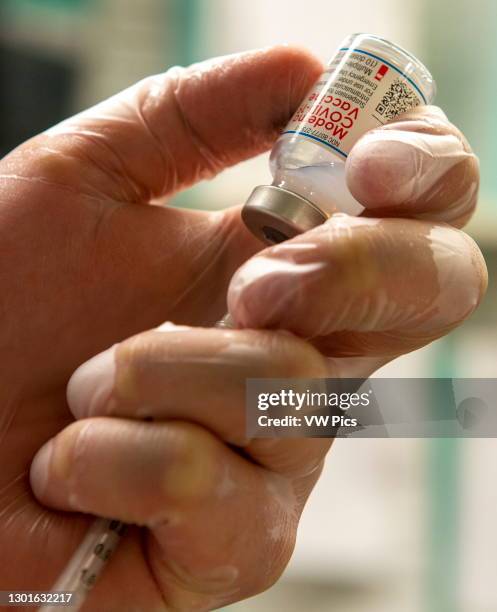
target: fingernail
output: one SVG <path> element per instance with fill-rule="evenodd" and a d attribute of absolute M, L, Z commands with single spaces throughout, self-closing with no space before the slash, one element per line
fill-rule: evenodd
<path fill-rule="evenodd" d="M 278 327 L 283 313 L 286 312 L 290 306 L 294 307 L 303 294 L 309 277 L 321 270 L 324 265 L 321 261 L 305 261 L 297 263 L 282 257 L 273 257 L 257 256 L 244 264 L 234 275 L 229 286 L 227 299 L 229 312 L 233 318 L 236 327 L 245 328 L 255 328 Z"/>
<path fill-rule="evenodd" d="M 411 182 L 416 168 L 412 163 L 411 149 L 402 142 L 395 141 L 395 136 L 385 135 L 385 130 L 379 130 L 367 134 L 360 139 L 352 151 L 347 161 L 348 167 L 347 181 L 354 196 L 362 203 L 370 207 L 384 206 L 385 201 L 401 201 L 410 195 L 412 190 Z"/>
<path fill-rule="evenodd" d="M 72 376 L 67 386 L 67 400 L 71 411 L 76 418 L 82 418 L 98 414 L 110 397 L 114 386 L 115 376 L 115 356 L 116 344 L 109 349 L 97 355 L 79 367 Z"/>
<path fill-rule="evenodd" d="M 281 258 L 271 258 L 261 255 L 253 258 L 247 262 L 236 272 L 231 281 L 229 289 L 229 293 L 233 295 L 238 295 L 249 286 L 255 284 L 263 279 L 270 279 L 274 283 L 281 279 L 288 280 L 288 284 L 293 284 L 294 280 L 302 275 L 318 271 L 322 268 L 322 264 L 316 261 L 304 262 L 303 263 Z"/>
<path fill-rule="evenodd" d="M 367 200 L 369 204 L 377 202 L 381 205 L 406 203 L 418 199 L 455 165 L 468 155 L 459 139 L 451 134 L 444 135 L 423 133 L 398 129 L 379 129 L 367 134 L 358 142 L 351 162 L 353 171 L 361 174 L 358 178 L 363 190 L 368 189 Z M 359 162 L 358 168 L 353 167 Z"/>
<path fill-rule="evenodd" d="M 30 480 L 31 486 L 36 497 L 42 497 L 46 489 L 48 483 L 51 459 L 54 445 L 53 440 L 49 440 L 38 452 L 35 456 L 31 465 L 30 474 Z"/>

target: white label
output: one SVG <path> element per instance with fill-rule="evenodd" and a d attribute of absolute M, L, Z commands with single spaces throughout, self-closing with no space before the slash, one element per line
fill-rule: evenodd
<path fill-rule="evenodd" d="M 426 99 L 416 84 L 391 63 L 374 54 L 361 49 L 341 49 L 332 62 L 304 99 L 285 129 L 284 133 L 294 134 L 311 139 L 317 144 L 327 148 L 342 158 L 346 158 L 355 142 L 367 131 L 383 124 L 417 105 L 426 103 Z"/>

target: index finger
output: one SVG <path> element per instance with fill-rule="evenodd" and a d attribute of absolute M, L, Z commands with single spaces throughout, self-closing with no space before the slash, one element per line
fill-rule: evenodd
<path fill-rule="evenodd" d="M 385 125 L 366 133 L 354 146 L 347 161 L 347 182 L 353 196 L 366 207 L 365 215 L 379 217 L 406 217 L 446 222 L 461 228 L 470 218 L 476 206 L 479 183 L 479 163 L 464 135 L 452 124 L 437 106 L 418 106 Z"/>
<path fill-rule="evenodd" d="M 66 121 L 30 141 L 9 157 L 10 165 L 16 175 L 34 173 L 45 179 L 89 187 L 111 198 L 133 202 L 147 200 L 170 194 L 199 180 L 211 177 L 221 170 L 268 149 L 322 68 L 320 62 L 305 50 L 283 46 L 278 46 L 215 59 L 193 65 L 188 68 L 173 68 L 164 74 L 150 77 L 104 102 Z"/>

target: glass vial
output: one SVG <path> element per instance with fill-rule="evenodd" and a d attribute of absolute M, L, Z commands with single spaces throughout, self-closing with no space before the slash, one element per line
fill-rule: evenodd
<path fill-rule="evenodd" d="M 345 179 L 345 161 L 355 142 L 367 131 L 382 125 L 419 104 L 430 104 L 435 97 L 436 87 L 432 76 L 420 61 L 403 49 L 377 36 L 366 34 L 353 34 L 345 39 L 321 76 L 306 96 L 274 146 L 269 160 L 274 183 L 256 187 L 244 207 L 242 214 L 244 222 L 254 234 L 270 244 L 280 242 L 319 225 L 338 210 L 355 216 L 364 210 L 348 190 Z"/>

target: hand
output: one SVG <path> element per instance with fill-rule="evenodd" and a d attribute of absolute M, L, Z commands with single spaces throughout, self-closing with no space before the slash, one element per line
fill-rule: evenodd
<path fill-rule="evenodd" d="M 325 440 L 284 441 L 271 444 L 243 439 L 243 389 L 246 376 L 325 376 L 329 371 L 329 355 L 372 355 L 368 344 L 340 350 L 339 336 L 354 330 L 353 308 L 344 331 L 327 329 L 338 291 L 319 284 L 321 311 L 314 330 L 296 328 L 297 315 L 305 311 L 305 299 L 298 299 L 284 314 L 265 296 L 258 312 L 255 298 L 268 276 L 249 274 L 251 262 L 236 276 L 230 290 L 231 313 L 239 325 L 250 326 L 263 310 L 270 315 L 260 326 L 289 328 L 312 341 L 273 331 L 226 331 L 168 327 L 123 339 L 168 319 L 181 323 L 210 325 L 222 314 L 228 280 L 237 267 L 260 248 L 240 224 L 238 210 L 212 214 L 136 205 L 160 197 L 268 147 L 321 69 L 315 59 L 289 48 L 246 55 L 152 80 L 24 145 L 2 162 L 2 290 L 4 369 L 1 453 L 8 469 L 1 474 L 2 560 L 10 559 L 3 580 L 8 588 L 49 588 L 89 524 L 89 517 L 45 511 L 29 495 L 26 473 L 35 450 L 58 432 L 52 443 L 43 447 L 32 467 L 33 490 L 43 503 L 55 508 L 115 517 L 149 528 L 134 528 L 94 591 L 88 609 L 162 609 L 207 609 L 253 594 L 274 581 L 290 556 L 300 511 L 318 475 L 328 444 Z M 419 328 L 407 321 L 390 333 L 380 326 L 379 337 L 396 337 L 396 346 L 377 350 L 384 360 L 440 335 L 469 314 L 479 300 L 485 283 L 482 259 L 467 238 L 460 238 L 462 267 L 441 263 L 455 282 L 444 282 L 420 301 L 409 286 L 414 306 L 441 299 L 440 317 L 425 314 Z M 346 232 L 332 230 L 336 221 L 299 239 L 317 243 L 315 273 L 331 268 L 334 240 L 343 266 L 359 263 L 361 246 L 388 245 L 397 258 L 407 250 L 404 227 L 431 227 L 429 222 L 406 221 L 391 235 L 378 229 L 362 241 L 354 236 L 372 222 L 342 218 Z M 292 243 L 265 251 L 271 262 L 286 263 L 308 282 L 311 267 L 289 257 Z M 79 420 L 71 425 L 63 390 L 72 370 L 94 353 L 121 340 L 118 346 L 81 368 L 70 383 L 69 402 Z M 457 165 L 472 185 L 477 182 L 476 160 L 469 152 Z M 446 307 L 459 295 L 457 282 L 469 282 L 463 314 Z M 454 200 L 433 199 L 433 214 L 450 209 Z M 353 288 L 342 267 L 340 298 Z M 474 205 L 475 198 L 464 191 L 466 214 Z M 452 129 L 442 118 L 439 141 Z M 23 257 L 18 244 L 29 245 L 30 259 Z M 268 269 L 288 281 L 280 265 Z M 380 246 L 370 254 L 382 262 Z M 435 157 L 423 174 L 434 172 Z M 147 415 L 157 423 L 137 422 Z M 437 183 L 447 185 L 447 176 L 440 176 Z M 461 233 L 442 226 L 453 237 Z"/>
<path fill-rule="evenodd" d="M 210 213 L 147 205 L 271 147 L 287 119 L 323 68 L 307 52 L 281 47 L 219 59 L 149 79 L 21 146 L 0 162 L 0 310 L 1 316 L 0 435 L 0 589 L 50 589 L 91 522 L 92 517 L 49 511 L 32 496 L 29 480 L 30 463 L 39 447 L 73 422 L 65 397 L 67 382 L 76 367 L 106 347 L 166 321 L 210 326 L 226 312 L 226 292 L 231 275 L 242 262 L 262 247 L 241 224 L 239 209 Z M 237 495 L 207 503 L 208 492 L 199 488 L 202 505 L 195 501 L 196 515 L 189 515 L 180 530 L 165 527 L 167 517 L 151 532 L 134 528 L 96 588 L 88 609 L 109 612 L 125 610 L 159 610 L 166 606 L 192 610 L 196 598 L 200 610 L 229 591 L 234 599 L 264 586 L 280 571 L 291 544 L 284 538 L 268 539 L 264 523 L 249 526 L 241 512 L 250 500 L 264 499 L 248 462 L 235 458 L 247 477 L 241 478 Z M 230 451 L 203 429 L 164 423 L 150 430 L 171 439 L 156 458 L 184 466 L 171 472 L 172 497 L 184 495 L 177 477 L 190 469 L 189 453 L 201 450 L 196 461 L 206 465 L 201 452 L 206 443 L 223 455 Z M 227 588 L 232 570 L 219 570 L 219 566 L 232 566 L 233 549 L 245 547 L 250 574 L 240 565 L 237 580 Z M 177 510 L 160 485 L 161 511 Z M 153 463 L 139 479 L 156 487 Z M 143 500 L 143 522 L 148 523 L 152 500 Z M 125 499 L 120 497 L 109 513 L 116 518 Z M 277 519 L 267 507 L 267 521 L 277 526 Z M 267 554 L 268 577 L 258 555 Z M 169 569 L 166 577 L 161 566 L 166 558 Z M 150 427 L 139 423 L 136 435 Z M 239 533 L 252 541 L 248 547 Z M 114 457 L 120 455 L 116 439 Z M 139 464 L 142 454 L 132 455 Z"/>
<path fill-rule="evenodd" d="M 330 357 L 328 364 L 330 376 L 367 376 L 395 357 L 421 347 L 453 329 L 473 312 L 487 289 L 487 272 L 481 253 L 472 239 L 452 226 L 461 227 L 468 221 L 476 205 L 479 182 L 479 164 L 466 140 L 438 107 L 416 107 L 389 124 L 366 133 L 355 145 L 346 162 L 347 183 L 352 193 L 367 209 L 360 218 L 336 215 L 323 225 L 292 240 L 266 250 L 252 258 L 237 271 L 230 285 L 228 298 L 231 315 L 238 327 L 284 329 L 306 339 L 322 353 Z"/>

